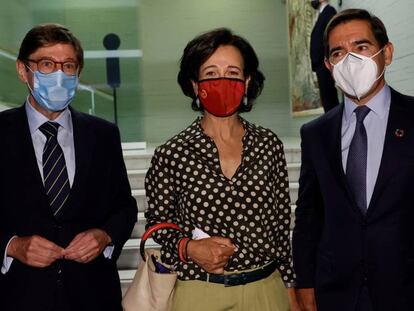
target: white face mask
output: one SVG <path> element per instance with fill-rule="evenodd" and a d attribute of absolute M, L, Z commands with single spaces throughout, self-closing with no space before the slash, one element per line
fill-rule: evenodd
<path fill-rule="evenodd" d="M 385 70 L 385 66 L 382 73 L 377 78 L 378 70 L 376 62 L 372 59 L 380 53 L 383 49 L 380 49 L 377 53 L 370 57 L 351 52 L 350 52 L 340 61 L 333 67 L 333 77 L 338 87 L 345 93 L 360 100 L 363 97 L 369 92 L 374 84 L 383 74 Z"/>

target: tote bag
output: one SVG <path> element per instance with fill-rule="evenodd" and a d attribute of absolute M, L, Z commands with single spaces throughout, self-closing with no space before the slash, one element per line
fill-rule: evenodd
<path fill-rule="evenodd" d="M 175 224 L 169 223 L 159 223 L 149 228 L 144 234 L 141 240 L 140 249 L 142 260 L 139 264 L 132 283 L 126 292 L 122 300 L 122 306 L 125 311 L 167 311 L 171 310 L 173 295 L 177 276 L 175 272 L 171 271 L 170 267 L 161 262 L 160 250 L 151 248 L 145 250 L 145 241 L 156 231 L 161 229 L 170 228 L 178 230 L 182 232 L 182 229 Z"/>

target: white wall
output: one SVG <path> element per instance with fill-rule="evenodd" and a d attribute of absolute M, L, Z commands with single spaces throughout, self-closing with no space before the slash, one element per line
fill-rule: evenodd
<path fill-rule="evenodd" d="M 392 87 L 401 92 L 408 95 L 414 95 L 414 0 L 342 0 L 342 6 L 338 6 L 339 0 L 331 0 L 332 4 L 340 10 L 351 8 L 362 8 L 367 10 L 381 19 L 385 23 L 390 41 L 394 44 L 394 57 L 392 65 L 387 68 L 386 75 L 386 80 Z"/>

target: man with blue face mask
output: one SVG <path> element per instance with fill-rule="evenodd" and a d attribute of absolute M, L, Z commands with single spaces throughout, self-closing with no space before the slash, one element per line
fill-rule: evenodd
<path fill-rule="evenodd" d="M 337 85 L 345 94 L 344 104 L 333 109 L 323 116 L 303 126 L 301 130 L 302 146 L 302 163 L 293 242 L 293 252 L 294 266 L 297 278 L 297 295 L 303 311 L 371 311 L 412 310 L 411 296 L 414 291 L 414 210 L 411 185 L 414 175 L 414 98 L 403 95 L 388 86 L 384 78 L 386 67 L 392 63 L 393 46 L 389 41 L 385 27 L 379 19 L 364 10 L 350 9 L 341 12 L 333 17 L 325 32 L 325 64 L 332 74 Z"/>
<path fill-rule="evenodd" d="M 0 277 L 0 310 L 28 310 L 62 310 L 67 311 L 78 310 L 121 310 L 121 290 L 116 264 L 124 243 L 129 238 L 137 216 L 136 202 L 132 196 L 122 155 L 119 132 L 116 126 L 106 121 L 76 111 L 69 106 L 75 95 L 83 65 L 83 51 L 79 41 L 66 27 L 55 24 L 44 24 L 32 28 L 26 35 L 21 45 L 16 65 L 19 79 L 27 85 L 29 94 L 23 106 L 0 113 L 0 144 L 3 148 L 0 154 L 0 258 L 2 263 Z"/>

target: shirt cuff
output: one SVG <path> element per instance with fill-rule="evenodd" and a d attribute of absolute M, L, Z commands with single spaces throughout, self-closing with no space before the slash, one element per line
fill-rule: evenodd
<path fill-rule="evenodd" d="M 1 272 L 2 274 L 6 274 L 9 270 L 14 259 L 15 258 L 7 256 L 7 251 L 10 243 L 13 239 L 17 237 L 18 236 L 13 236 L 8 242 L 5 249 L 3 261 L 1 268 Z"/>
<path fill-rule="evenodd" d="M 106 259 L 111 259 L 112 257 L 112 256 L 114 249 L 115 246 L 113 245 L 109 245 L 104 249 L 103 254 Z"/>
<path fill-rule="evenodd" d="M 286 288 L 295 288 L 296 287 L 296 283 L 294 282 L 286 282 L 284 283 Z"/>

